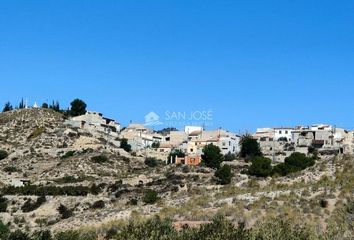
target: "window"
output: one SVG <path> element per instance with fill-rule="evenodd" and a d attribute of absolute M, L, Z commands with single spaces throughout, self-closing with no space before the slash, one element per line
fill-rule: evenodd
<path fill-rule="evenodd" d="M 229 146 L 231 146 L 231 141 L 229 141 Z"/>
<path fill-rule="evenodd" d="M 285 134 L 288 134 L 288 131 L 286 129 Z"/>
<path fill-rule="evenodd" d="M 190 149 L 190 152 L 193 152 L 193 149 Z"/>
<path fill-rule="evenodd" d="M 280 129 L 279 134 L 282 134 L 282 131 Z"/>

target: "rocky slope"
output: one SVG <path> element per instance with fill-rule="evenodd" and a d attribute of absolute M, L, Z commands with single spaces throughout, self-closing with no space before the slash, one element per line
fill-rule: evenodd
<path fill-rule="evenodd" d="M 232 167 L 234 175 L 231 185 L 221 186 L 216 184 L 213 170 L 203 167 L 167 166 L 162 163 L 155 167 L 148 167 L 144 162 L 144 156 L 133 156 L 118 147 L 119 142 L 101 133 L 94 133 L 68 127 L 64 123 L 64 116 L 49 109 L 14 110 L 0 115 L 0 148 L 8 152 L 9 156 L 0 161 L 0 182 L 7 207 L 0 215 L 3 222 L 10 224 L 13 229 L 19 228 L 35 230 L 48 228 L 54 231 L 72 228 L 108 228 L 119 221 L 130 219 L 139 219 L 157 214 L 161 216 L 173 219 L 177 226 L 188 224 L 192 226 L 209 220 L 216 214 L 221 214 L 236 223 L 243 221 L 249 228 L 258 220 L 272 216 L 288 217 L 298 222 L 307 221 L 321 229 L 325 229 L 329 223 L 340 221 L 340 213 L 345 205 L 353 201 L 354 169 L 353 158 L 348 156 L 319 159 L 314 167 L 287 177 L 259 179 L 240 173 L 249 165 L 241 160 L 225 163 Z M 16 189 L 8 187 L 13 179 L 29 179 L 32 186 L 26 188 Z M 155 204 L 146 204 L 144 198 L 148 189 L 156 191 L 159 199 Z M 40 195 L 45 195 L 47 200 L 32 208 Z M 67 212 L 58 212 L 60 204 L 66 207 Z"/>

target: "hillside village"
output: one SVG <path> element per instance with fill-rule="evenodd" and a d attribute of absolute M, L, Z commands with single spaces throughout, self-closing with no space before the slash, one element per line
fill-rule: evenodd
<path fill-rule="evenodd" d="M 122 239 L 108 237 L 109 231 L 118 235 L 125 222 L 131 219 L 140 221 L 155 216 L 171 220 L 175 229 L 197 228 L 208 223 L 216 215 L 222 215 L 235 225 L 242 222 L 247 229 L 261 227 L 263 222 L 277 216 L 301 224 L 305 215 L 310 224 L 315 224 L 317 233 L 332 230 L 331 236 L 352 236 L 352 224 L 347 222 L 354 217 L 352 210 L 344 210 L 353 204 L 353 163 L 354 132 L 323 124 L 309 126 L 260 128 L 253 134 L 239 135 L 223 129 L 207 130 L 200 126 L 185 126 L 184 130 L 170 129 L 156 131 L 141 123 L 132 123 L 125 127 L 116 120 L 95 111 L 80 111 L 73 116 L 56 108 L 54 103 L 50 106 L 37 106 L 12 109 L 0 114 L 0 189 L 0 220 L 12 230 L 35 232 L 47 230 L 54 233 L 78 229 L 91 232 L 97 237 L 88 239 Z M 244 138 L 257 143 L 262 154 L 248 158 L 242 155 Z M 306 162 L 306 166 L 278 172 L 299 153 L 304 153 L 299 157 Z M 220 151 L 210 154 L 224 161 L 208 163 L 208 149 Z M 257 161 L 267 162 L 269 158 L 269 165 L 259 169 L 256 165 Z M 334 223 L 345 226 L 341 232 L 332 229 Z M 340 211 L 345 211 L 347 215 L 338 215 Z"/>
<path fill-rule="evenodd" d="M 187 156 L 178 163 L 197 165 L 200 163 L 203 148 L 207 145 L 212 144 L 220 148 L 223 155 L 231 154 L 237 156 L 240 151 L 239 145 L 241 136 L 237 134 L 224 129 L 206 130 L 201 126 L 185 126 L 184 130 L 172 130 L 165 134 L 161 134 L 147 127 L 141 123 L 131 123 L 120 131 L 121 127 L 116 121 L 105 117 L 100 113 L 96 112 L 88 112 L 84 115 L 75 117 L 65 123 L 93 132 L 100 131 L 122 139 L 127 139 L 132 148 L 132 152 L 142 152 L 146 149 L 152 150 L 144 152 L 148 155 L 157 156 L 168 163 L 176 163 L 170 159 L 166 159 L 166 155 L 176 150 L 183 152 Z M 354 154 L 354 132 L 326 124 L 315 124 L 310 126 L 283 127 L 265 128 L 258 128 L 256 133 L 252 134 L 253 138 L 259 142 L 262 152 L 265 156 L 270 157 L 275 162 L 281 162 L 293 152 L 300 152 L 306 154 L 313 148 L 317 150 L 320 155 Z M 197 159 L 197 161 L 191 161 L 191 159 Z"/>
<path fill-rule="evenodd" d="M 102 133 L 115 140 L 126 139 L 131 147 L 131 151 L 149 156 L 155 157 L 168 163 L 176 163 L 174 158 L 173 160 L 167 158 L 171 152 L 180 151 L 185 154 L 185 160 L 180 159 L 178 163 L 196 165 L 200 164 L 201 160 L 202 151 L 205 146 L 211 144 L 219 147 L 223 155 L 237 156 L 240 152 L 240 135 L 224 129 L 207 130 L 200 126 L 185 126 L 183 130 L 179 130 L 174 128 L 166 129 L 169 131 L 156 131 L 150 128 L 143 123 L 131 123 L 124 128 L 117 120 L 104 116 L 102 113 L 94 111 L 86 111 L 81 115 L 66 119 L 64 124 L 71 127 L 81 129 L 95 135 Z M 264 155 L 271 158 L 274 163 L 279 162 L 283 162 L 285 158 L 296 152 L 307 154 L 314 149 L 321 155 L 354 154 L 354 130 L 349 130 L 326 124 L 314 124 L 310 126 L 278 127 L 258 128 L 252 137 L 257 140 Z M 35 102 L 32 109 L 39 109 L 39 105 Z M 31 108 L 24 104 L 22 99 L 23 108 L 27 109 Z M 191 159 L 197 159 L 197 161 L 191 161 Z"/>

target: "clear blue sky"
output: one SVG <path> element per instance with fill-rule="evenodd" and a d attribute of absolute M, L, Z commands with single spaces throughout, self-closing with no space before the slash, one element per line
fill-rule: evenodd
<path fill-rule="evenodd" d="M 222 127 L 236 131 L 253 130 L 257 127 L 294 125 L 326 122 L 349 128 L 354 128 L 354 0 L 333 1 L 321 0 L 238 1 L 234 0 L 132 0 L 126 1 L 46 0 L 20 1 L 0 1 L 0 79 L 1 85 L 0 104 L 9 100 L 15 106 L 23 96 L 31 101 L 59 100 L 63 107 L 68 107 L 71 100 L 77 97 L 86 101 L 89 109 L 100 111 L 126 125 L 130 120 L 143 123 L 146 112 L 154 111 L 161 116 L 168 112 L 212 111 L 212 123 L 215 128 Z"/>

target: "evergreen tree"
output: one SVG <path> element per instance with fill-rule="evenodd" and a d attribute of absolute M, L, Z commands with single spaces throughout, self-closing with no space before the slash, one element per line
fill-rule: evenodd
<path fill-rule="evenodd" d="M 25 107 L 24 100 L 22 97 L 20 104 L 19 102 L 19 107 L 17 108 L 21 109 L 24 109 Z"/>
<path fill-rule="evenodd" d="M 215 177 L 217 177 L 220 184 L 225 185 L 231 183 L 231 182 L 233 175 L 231 169 L 232 168 L 228 165 L 224 165 L 215 172 Z"/>
<path fill-rule="evenodd" d="M 223 160 L 223 156 L 219 147 L 212 144 L 208 144 L 210 145 L 206 145 L 203 149 L 203 153 L 202 158 L 203 162 L 206 166 L 212 168 L 217 169 L 219 168 L 221 163 Z"/>
<path fill-rule="evenodd" d="M 6 102 L 8 103 L 5 103 L 3 110 L 3 112 L 6 112 L 14 110 L 13 109 L 13 108 L 10 102 Z"/>
<path fill-rule="evenodd" d="M 55 111 L 60 112 L 60 106 L 58 101 L 54 102 L 54 101 L 53 99 L 51 106 L 50 104 L 49 108 L 54 110 Z"/>
<path fill-rule="evenodd" d="M 71 104 L 70 115 L 74 117 L 77 116 L 84 115 L 86 112 L 86 108 L 87 106 L 85 102 L 79 99 L 76 99 L 71 102 Z"/>
<path fill-rule="evenodd" d="M 47 103 L 45 101 L 42 105 L 42 108 L 46 108 L 45 109 L 49 107 Z"/>
<path fill-rule="evenodd" d="M 258 156 L 262 156 L 262 152 L 261 151 L 260 146 L 256 139 L 254 139 L 251 135 L 247 134 L 241 137 L 240 144 L 241 148 L 240 155 L 242 158 L 251 159 Z"/>
<path fill-rule="evenodd" d="M 249 175 L 251 175 L 259 177 L 266 177 L 271 175 L 272 173 L 271 159 L 263 157 L 257 156 L 252 159 L 252 164 L 249 168 L 248 171 Z"/>

